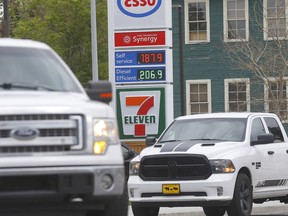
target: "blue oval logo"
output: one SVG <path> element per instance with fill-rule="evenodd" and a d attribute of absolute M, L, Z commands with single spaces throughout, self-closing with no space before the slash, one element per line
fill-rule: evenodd
<path fill-rule="evenodd" d="M 132 17 L 139 18 L 148 16 L 156 12 L 160 7 L 161 6 L 162 0 L 122 0 L 117 0 L 117 4 L 119 9 L 125 14 Z M 141 12 L 137 12 L 139 11 L 139 8 L 147 8 L 147 10 Z"/>
<path fill-rule="evenodd" d="M 26 127 L 22 127 L 18 128 L 11 130 L 10 135 L 12 137 L 19 140 L 30 140 L 36 138 L 39 134 L 39 130 L 34 128 Z"/>

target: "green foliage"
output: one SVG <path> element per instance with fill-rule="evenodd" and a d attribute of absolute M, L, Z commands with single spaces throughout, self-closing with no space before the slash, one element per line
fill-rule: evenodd
<path fill-rule="evenodd" d="M 20 38 L 27 38 L 44 42 L 50 45 L 64 60 L 74 72 L 84 86 L 87 84 L 87 81 L 92 79 L 91 29 L 90 0 L 71 0 L 67 1 L 63 0 L 10 0 L 10 33 L 11 37 Z M 108 49 L 107 40 L 108 36 L 107 21 L 107 4 L 106 0 L 97 0 L 97 30 L 98 34 L 97 38 L 98 42 L 99 79 L 108 79 Z"/>

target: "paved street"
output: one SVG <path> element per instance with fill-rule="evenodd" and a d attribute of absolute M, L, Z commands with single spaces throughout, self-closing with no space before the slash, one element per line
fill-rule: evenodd
<path fill-rule="evenodd" d="M 24 211 L 20 212 L 17 211 L 13 212 L 0 212 L 0 216 L 84 216 L 84 212 L 78 211 L 65 212 L 47 211 L 43 212 L 35 211 Z"/>
<path fill-rule="evenodd" d="M 277 201 L 272 201 L 274 202 L 268 202 L 264 204 L 254 204 L 253 213 L 252 211 L 252 216 L 288 216 L 288 204 L 286 205 L 281 203 Z M 25 211 L 21 212 L 4 212 L 6 213 L 0 212 L 0 216 L 84 216 L 84 212 L 80 211 L 62 212 L 51 211 L 39 212 L 34 211 L 30 212 Z M 159 216 L 205 216 L 202 210 L 202 208 L 198 207 L 186 207 L 182 208 L 178 207 L 180 208 L 161 208 Z M 133 214 L 130 208 L 129 207 L 129 211 L 128 216 L 133 216 Z"/>
<path fill-rule="evenodd" d="M 269 202 L 262 204 L 254 204 L 252 215 L 253 216 L 288 216 L 288 204 L 283 204 L 277 201 L 272 201 L 274 202 Z M 176 208 L 162 208 L 161 207 L 159 216 L 205 216 L 205 215 L 200 207 L 178 207 Z M 130 208 L 128 216 L 134 216 Z"/>

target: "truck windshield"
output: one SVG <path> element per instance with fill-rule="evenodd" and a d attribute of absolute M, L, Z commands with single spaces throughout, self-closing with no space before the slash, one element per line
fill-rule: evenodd
<path fill-rule="evenodd" d="M 206 118 L 204 119 L 193 119 L 177 120 L 173 122 L 160 139 L 159 142 L 163 142 L 187 140 L 210 140 L 231 141 L 240 142 L 245 139 L 246 123 L 247 120 L 244 118 Z"/>
<path fill-rule="evenodd" d="M 58 59 L 50 50 L 32 48 L 6 47 L 1 47 L 0 52 L 0 91 L 5 90 L 32 90 L 55 91 L 62 91 L 81 92 L 80 88 L 75 81 L 71 76 L 63 64 Z"/>

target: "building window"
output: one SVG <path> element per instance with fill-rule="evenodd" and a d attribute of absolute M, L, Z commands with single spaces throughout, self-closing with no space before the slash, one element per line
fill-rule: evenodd
<path fill-rule="evenodd" d="M 249 34 L 248 5 L 248 0 L 223 0 L 224 10 L 224 41 L 228 42 L 248 40 Z"/>
<path fill-rule="evenodd" d="M 186 83 L 186 106 L 187 114 L 191 114 L 210 113 L 211 111 L 211 81 L 209 80 L 187 80 Z"/>
<path fill-rule="evenodd" d="M 185 18 L 186 28 L 185 26 L 186 32 L 186 43 L 210 42 L 210 33 L 209 12 L 209 0 L 186 0 L 185 3 Z"/>
<path fill-rule="evenodd" d="M 287 10 L 287 0 L 264 0 L 264 6 L 263 10 L 264 16 L 264 39 L 267 40 L 275 38 L 276 39 L 285 39 L 287 35 L 287 24 L 286 15 L 288 11 Z"/>
<path fill-rule="evenodd" d="M 265 89 L 265 104 L 264 102 L 266 112 L 275 113 L 279 116 L 282 121 L 288 122 L 288 109 L 287 104 L 288 106 L 287 99 L 287 89 L 288 81 L 287 83 L 288 78 L 285 79 L 281 81 L 278 79 L 272 78 L 267 80 L 266 79 L 264 91 Z"/>
<path fill-rule="evenodd" d="M 250 86 L 249 79 L 225 79 L 225 111 L 228 112 L 237 112 L 250 111 Z"/>

